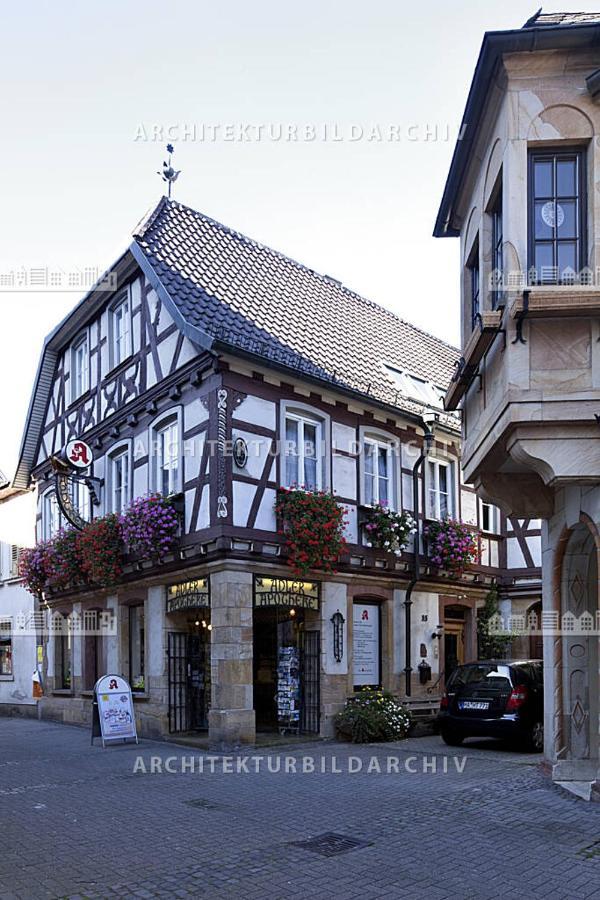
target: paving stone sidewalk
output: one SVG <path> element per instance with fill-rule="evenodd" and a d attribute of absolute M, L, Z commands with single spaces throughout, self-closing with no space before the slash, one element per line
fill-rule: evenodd
<path fill-rule="evenodd" d="M 519 898 L 600 898 L 600 804 L 587 804 L 554 788 L 537 769 L 538 757 L 507 752 L 485 741 L 450 750 L 436 737 L 419 738 L 392 745 L 360 746 L 316 743 L 293 748 L 263 749 L 241 758 L 215 758 L 180 745 L 143 741 L 137 746 L 91 747 L 88 730 L 43 722 L 0 718 L 0 898 L 200 897 L 221 898 L 410 898 L 416 900 Z"/>

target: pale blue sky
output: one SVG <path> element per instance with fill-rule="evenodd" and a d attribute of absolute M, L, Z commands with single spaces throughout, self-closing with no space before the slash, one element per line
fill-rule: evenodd
<path fill-rule="evenodd" d="M 51 265 L 67 271 L 86 265 L 105 269 L 127 245 L 133 227 L 163 191 L 157 172 L 164 156 L 164 144 L 135 139 L 141 127 L 195 125 L 199 136 L 202 124 L 336 125 L 344 140 L 176 141 L 176 163 L 183 171 L 175 187 L 175 198 L 325 273 L 450 342 L 458 340 L 458 246 L 456 240 L 433 240 L 431 232 L 483 31 L 519 27 L 535 10 L 535 0 L 432 2 L 418 5 L 389 0 L 285 3 L 273 0 L 214 2 L 134 0 L 81 3 L 59 1 L 4 7 L 0 108 L 3 169 L 0 273 Z M 42 338 L 79 298 L 78 293 L 1 294 L 0 373 L 2 388 L 0 467 L 12 474 Z M 348 140 L 352 125 L 368 130 L 374 125 L 399 127 L 400 140 Z M 586 1 L 551 8 L 600 10 L 600 3 Z M 437 127 L 440 141 L 423 139 Z"/>

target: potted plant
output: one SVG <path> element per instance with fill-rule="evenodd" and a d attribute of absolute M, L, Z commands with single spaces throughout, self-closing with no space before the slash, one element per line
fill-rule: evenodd
<path fill-rule="evenodd" d="M 147 497 L 136 498 L 119 518 L 122 539 L 130 554 L 143 559 L 161 561 L 174 543 L 179 527 L 179 517 L 171 501 L 159 494 L 153 494 Z"/>
<path fill-rule="evenodd" d="M 429 521 L 425 527 L 423 532 L 426 539 L 429 557 L 434 565 L 455 575 L 461 575 L 468 566 L 479 561 L 480 556 L 479 545 L 479 534 L 467 525 L 457 520 L 448 519 L 441 521 Z"/>
<path fill-rule="evenodd" d="M 373 507 L 366 507 L 363 512 L 363 526 L 366 539 L 366 546 L 400 555 L 407 545 L 411 534 L 416 532 L 415 521 L 409 513 L 395 511 L 382 503 Z"/>

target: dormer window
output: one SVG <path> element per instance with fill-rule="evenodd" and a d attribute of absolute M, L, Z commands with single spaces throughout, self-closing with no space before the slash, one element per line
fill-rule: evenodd
<path fill-rule="evenodd" d="M 533 284 L 570 284 L 578 282 L 586 264 L 585 255 L 586 250 L 584 238 L 585 203 L 584 155 L 582 149 L 560 150 L 529 151 L 529 281 Z"/>
<path fill-rule="evenodd" d="M 443 408 L 444 389 L 440 388 L 433 383 L 403 370 L 397 369 L 389 365 L 384 365 L 384 369 L 392 378 L 403 396 L 420 402 L 430 407 Z"/>
<path fill-rule="evenodd" d="M 87 332 L 78 338 L 71 348 L 71 400 L 75 401 L 89 390 L 89 348 Z"/>
<path fill-rule="evenodd" d="M 132 351 L 131 332 L 131 312 L 129 292 L 125 290 L 109 309 L 109 326 L 111 349 L 111 367 L 116 367 L 131 355 Z"/>

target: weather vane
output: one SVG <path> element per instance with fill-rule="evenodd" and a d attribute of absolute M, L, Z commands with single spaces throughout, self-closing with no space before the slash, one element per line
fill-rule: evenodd
<path fill-rule="evenodd" d="M 174 150 L 173 145 L 169 143 L 166 148 L 168 153 L 168 162 L 163 160 L 163 167 L 162 171 L 158 171 L 157 174 L 161 175 L 164 182 L 168 183 L 168 198 L 171 199 L 171 191 L 172 185 L 177 179 L 181 170 L 175 170 L 172 165 L 171 161 Z"/>

